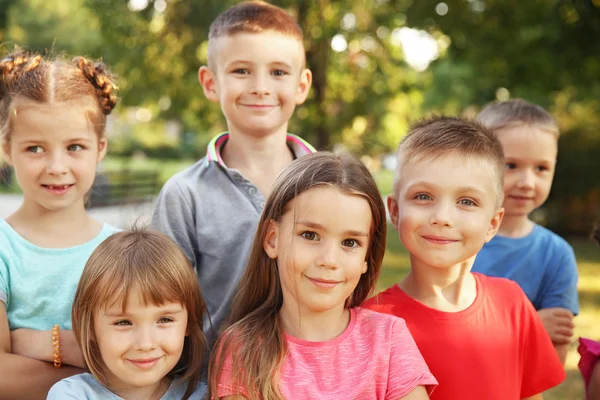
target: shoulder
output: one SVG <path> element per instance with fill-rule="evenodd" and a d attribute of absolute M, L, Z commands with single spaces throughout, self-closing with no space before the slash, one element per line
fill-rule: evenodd
<path fill-rule="evenodd" d="M 573 252 L 572 246 L 563 238 L 557 234 L 546 228 L 540 225 L 536 224 L 534 230 L 532 234 L 542 246 L 546 248 L 546 251 L 563 251 Z"/>
<path fill-rule="evenodd" d="M 516 296 L 519 298 L 525 295 L 520 286 L 515 282 L 507 278 L 489 276 L 476 272 L 472 274 L 476 277 L 480 290 L 482 291 L 481 295 L 488 297 L 500 297 L 513 298 Z"/>
<path fill-rule="evenodd" d="M 390 305 L 394 305 L 398 303 L 402 300 L 401 292 L 397 285 L 391 287 L 364 301 L 361 307 L 379 311 L 383 308 Z"/>
<path fill-rule="evenodd" d="M 372 335 L 379 337 L 390 336 L 394 336 L 403 331 L 408 331 L 405 320 L 397 316 L 361 307 L 356 307 L 353 309 L 356 316 L 356 325 L 358 329 L 364 333 L 367 331 Z"/>
<path fill-rule="evenodd" d="M 205 156 L 203 158 L 190 166 L 178 172 L 168 179 L 163 188 L 163 190 L 177 190 L 181 191 L 193 188 L 197 185 L 205 180 L 207 172 L 211 170 L 214 166 L 213 163 L 208 163 Z"/>
<path fill-rule="evenodd" d="M 48 394 L 48 400 L 71 399 L 118 399 L 118 397 L 113 394 L 106 388 L 92 375 L 88 373 L 83 373 L 66 378 L 55 384 L 50 390 Z"/>

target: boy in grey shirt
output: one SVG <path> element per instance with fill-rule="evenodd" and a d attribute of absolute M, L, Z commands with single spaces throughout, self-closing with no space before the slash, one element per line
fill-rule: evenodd
<path fill-rule="evenodd" d="M 281 171 L 296 158 L 316 150 L 299 137 L 287 133 L 288 122 L 296 105 L 304 103 L 312 81 L 311 72 L 305 68 L 305 56 L 301 29 L 292 17 L 281 9 L 263 2 L 252 1 L 238 4 L 217 17 L 210 27 L 209 36 L 208 65 L 199 69 L 199 80 L 208 99 L 220 103 L 229 131 L 216 136 L 208 145 L 206 156 L 189 168 L 173 176 L 164 186 L 159 196 L 152 220 L 153 226 L 171 237 L 183 248 L 195 267 L 213 327 L 206 321 L 205 333 L 210 347 L 214 344 L 219 328 L 229 315 L 232 299 L 245 268 L 259 217 L 274 180 Z"/>

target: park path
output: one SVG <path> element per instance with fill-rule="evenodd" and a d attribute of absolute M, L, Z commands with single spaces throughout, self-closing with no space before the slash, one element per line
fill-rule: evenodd
<path fill-rule="evenodd" d="M 144 226 L 149 224 L 153 207 L 153 201 L 148 201 L 140 203 L 107 207 L 93 208 L 89 210 L 89 214 L 101 222 L 105 222 L 117 227 L 124 228 L 128 228 L 134 223 Z M 4 219 L 18 209 L 22 201 L 22 195 L 4 194 L 0 194 L 0 218 Z"/>

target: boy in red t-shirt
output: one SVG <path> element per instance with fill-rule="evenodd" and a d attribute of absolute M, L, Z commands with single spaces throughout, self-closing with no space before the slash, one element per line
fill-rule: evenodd
<path fill-rule="evenodd" d="M 411 270 L 405 279 L 365 303 L 365 307 L 404 318 L 427 364 L 439 383 L 430 399 L 495 400 L 542 399 L 541 392 L 557 385 L 565 379 L 563 367 L 541 322 L 530 302 L 517 284 L 504 278 L 493 278 L 470 272 L 477 253 L 495 234 L 502 220 L 504 159 L 501 145 L 493 133 L 478 124 L 457 118 L 437 117 L 415 125 L 399 146 L 398 161 L 392 194 L 387 201 L 392 222 L 410 255 Z"/>

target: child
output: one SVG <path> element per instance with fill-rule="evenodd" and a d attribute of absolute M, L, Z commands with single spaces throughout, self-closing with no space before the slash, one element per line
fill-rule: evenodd
<path fill-rule="evenodd" d="M 232 325 L 218 340 L 211 359 L 209 379 L 212 398 L 285 399 L 428 399 L 425 386 L 431 391 L 436 382 L 423 360 L 403 320 L 356 307 L 368 296 L 376 283 L 384 252 L 386 229 L 385 209 L 375 182 L 364 165 L 352 157 L 322 152 L 303 157 L 284 170 L 275 183 L 258 226 L 247 269 L 242 278 L 232 311 Z"/>
<path fill-rule="evenodd" d="M 231 302 L 247 262 L 254 233 L 267 196 L 277 175 L 295 159 L 314 150 L 310 145 L 298 137 L 287 133 L 288 122 L 296 105 L 304 103 L 311 83 L 311 73 L 305 66 L 301 29 L 291 16 L 279 8 L 260 1 L 253 1 L 238 4 L 217 17 L 210 27 L 209 38 L 208 65 L 199 69 L 199 79 L 207 99 L 220 103 L 229 131 L 219 135 L 208 144 L 206 156 L 190 168 L 174 176 L 168 181 L 159 196 L 152 220 L 153 226 L 172 237 L 184 250 L 196 269 L 199 282 L 205 296 L 212 326 L 205 320 L 205 333 L 211 346 L 216 338 L 216 332 L 230 312 Z"/>
<path fill-rule="evenodd" d="M 200 378 L 205 344 L 202 329 L 202 317 L 205 307 L 194 271 L 182 250 L 163 234 L 147 231 L 118 232 L 97 247 L 88 260 L 80 280 L 73 305 L 73 330 L 82 349 L 86 364 L 91 372 L 66 378 L 53 386 L 48 395 L 48 399 L 159 399 L 163 400 L 202 399 L 205 394 L 205 384 L 195 388 Z"/>
<path fill-rule="evenodd" d="M 586 399 L 591 400 L 596 400 L 600 399 L 600 342 L 585 338 L 580 338 L 578 350 L 581 356 L 578 366 L 583 377 L 586 391 Z M 595 228 L 593 235 L 594 240 L 600 244 L 600 226 Z"/>
<path fill-rule="evenodd" d="M 472 270 L 490 276 L 505 277 L 518 283 L 538 312 L 563 364 L 573 332 L 573 316 L 579 313 L 577 289 L 578 272 L 574 252 L 571 246 L 559 236 L 531 221 L 528 215 L 544 203 L 550 191 L 556 165 L 558 130 L 556 122 L 543 108 L 521 100 L 512 100 L 488 105 L 478 116 L 483 125 L 495 132 L 502 145 L 506 161 L 504 184 L 505 198 L 503 204 L 505 215 L 497 235 L 483 247 L 476 260 Z"/>
<path fill-rule="evenodd" d="M 0 223 L 0 397 L 15 398 L 44 398 L 52 385 L 61 379 L 83 371 L 72 366 L 84 367 L 81 352 L 71 331 L 71 307 L 77 284 L 86 261 L 93 250 L 117 229 L 90 218 L 84 207 L 85 197 L 90 190 L 95 177 L 97 163 L 102 160 L 106 152 L 105 126 L 107 117 L 117 102 L 116 87 L 104 65 L 80 57 L 70 62 L 17 51 L 0 60 L 0 135 L 4 159 L 14 167 L 17 179 L 23 192 L 23 202 L 18 210 Z M 51 329 L 53 325 L 60 342 L 60 353 L 53 354 Z"/>
<path fill-rule="evenodd" d="M 493 134 L 483 127 L 457 118 L 437 117 L 416 124 L 400 144 L 392 195 L 387 200 L 392 222 L 410 255 L 411 270 L 404 280 L 366 302 L 365 307 L 404 318 L 426 362 L 439 383 L 431 399 L 490 400 L 516 400 L 534 396 L 560 383 L 565 377 L 565 373 L 546 333 L 533 308 L 518 285 L 506 279 L 488 277 L 470 272 L 475 256 L 485 242 L 490 240 L 496 232 L 502 219 L 503 179 L 504 163 L 501 145 Z"/>

